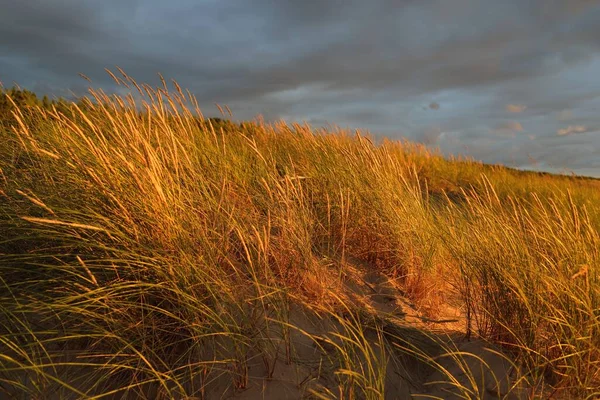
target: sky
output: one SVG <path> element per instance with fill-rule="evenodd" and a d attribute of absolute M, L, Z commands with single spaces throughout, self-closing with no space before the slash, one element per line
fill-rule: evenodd
<path fill-rule="evenodd" d="M 205 115 L 218 115 L 215 103 L 229 106 L 236 120 L 247 120 L 262 115 L 266 121 L 306 122 L 316 127 L 332 125 L 367 131 L 376 137 L 405 138 L 439 149 L 445 154 L 465 155 L 488 163 L 500 163 L 511 167 L 600 177 L 600 0 L 176 0 L 0 0 L 0 53 L 0 81 L 6 88 L 16 84 L 42 95 L 67 96 L 70 92 L 81 94 L 90 85 L 77 74 L 82 73 L 91 78 L 93 86 L 112 93 L 119 90 L 104 69 L 118 66 L 139 82 L 159 85 L 158 72 L 195 94 Z"/>

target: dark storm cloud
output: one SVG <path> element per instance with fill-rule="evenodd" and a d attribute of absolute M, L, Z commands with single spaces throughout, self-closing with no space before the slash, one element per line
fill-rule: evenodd
<path fill-rule="evenodd" d="M 6 82 L 16 81 L 21 84 L 48 85 L 60 88 L 78 83 L 77 73 L 83 72 L 93 80 L 95 84 L 112 85 L 112 80 L 104 71 L 105 67 L 114 68 L 116 64 L 140 81 L 158 83 L 157 72 L 190 81 L 197 76 L 193 86 L 201 91 L 219 87 L 220 82 L 242 76 L 249 68 L 239 63 L 229 63 L 225 60 L 219 60 L 218 49 L 219 45 L 210 37 L 217 23 L 213 20 L 202 21 L 203 14 L 196 15 L 202 23 L 179 27 L 175 18 L 169 19 L 158 8 L 146 14 L 144 3 L 132 1 L 104 1 L 100 3 L 89 1 L 37 1 L 15 2 L 8 0 L 0 0 L 0 8 L 12 11 L 0 13 L 0 50 L 11 57 L 2 59 L 1 79 Z M 181 5 L 181 13 L 189 8 Z M 244 93 L 243 84 L 239 89 Z"/>
<path fill-rule="evenodd" d="M 2 61 L 2 72 L 3 80 L 21 81 L 39 77 L 41 82 L 46 77 L 57 77 L 68 79 L 82 68 L 98 69 L 94 55 L 104 41 L 115 43 L 118 37 L 103 25 L 96 10 L 87 3 L 75 1 L 54 2 L 34 1 L 16 2 L 8 0 L 1 0 L 0 6 L 5 12 L 0 13 L 0 48 L 5 56 Z"/>
<path fill-rule="evenodd" d="M 0 79 L 6 86 L 14 82 L 42 93 L 65 95 L 69 89 L 80 94 L 88 84 L 76 76 L 82 72 L 107 91 L 115 90 L 114 84 L 103 68 L 118 65 L 137 80 L 158 85 L 157 71 L 195 92 L 204 107 L 211 109 L 213 102 L 228 104 L 238 118 L 250 118 L 260 113 L 268 119 L 318 121 L 368 129 L 377 135 L 406 136 L 453 151 L 468 152 L 487 161 L 530 164 L 520 142 L 555 140 L 549 148 L 558 153 L 560 148 L 577 159 L 577 167 L 588 170 L 600 146 L 599 134 L 556 135 L 563 130 L 568 132 L 600 126 L 597 110 L 600 105 L 600 2 L 585 0 L 482 1 L 478 0 L 383 0 L 368 2 L 353 0 L 259 0 L 203 1 L 183 0 L 175 2 L 124 0 L 0 0 L 0 23 Z M 575 162 L 558 155 L 554 163 L 565 162 L 565 167 L 575 167 Z M 572 153 L 583 146 L 590 150 L 576 156 Z"/>
<path fill-rule="evenodd" d="M 448 15 L 443 12 L 448 3 L 426 1 L 422 2 L 401 2 L 394 7 L 362 2 L 358 5 L 342 7 L 335 17 L 327 18 L 332 7 L 324 7 L 322 17 L 305 24 L 294 25 L 294 16 L 297 11 L 297 2 L 278 2 L 278 7 L 285 9 L 276 15 L 285 20 L 278 25 L 293 26 L 291 30 L 309 38 L 318 33 L 321 39 L 313 44 L 313 51 L 298 54 L 287 63 L 268 71 L 278 78 L 291 72 L 298 83 L 317 80 L 325 81 L 337 88 L 357 87 L 380 90 L 390 86 L 404 89 L 407 93 L 483 85 L 534 76 L 559 70 L 566 65 L 588 57 L 588 46 L 597 44 L 592 40 L 599 31 L 589 14 L 563 15 L 567 8 L 558 2 L 546 2 L 544 8 L 538 4 L 527 6 L 520 2 L 495 2 L 465 1 L 451 2 L 455 10 Z M 343 35 L 337 34 L 339 25 L 344 26 Z M 354 23 L 340 24 L 350 18 Z M 573 20 L 580 23 L 573 27 Z M 323 2 L 331 6 L 334 2 Z"/>

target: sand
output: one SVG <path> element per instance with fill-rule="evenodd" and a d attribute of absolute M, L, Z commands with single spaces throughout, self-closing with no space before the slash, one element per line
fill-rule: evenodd
<path fill-rule="evenodd" d="M 391 348 L 406 347 L 407 343 L 415 343 L 416 347 L 423 349 L 427 356 L 437 360 L 436 367 L 396 350 L 386 366 L 384 398 L 389 399 L 525 399 L 530 398 L 530 389 L 518 380 L 518 372 L 508 356 L 499 348 L 477 338 L 467 339 L 465 333 L 465 316 L 457 301 L 438 304 L 437 318 L 432 318 L 421 311 L 408 300 L 398 285 L 382 274 L 371 272 L 355 265 L 345 277 L 344 291 L 349 301 L 368 318 L 380 321 L 386 341 Z M 312 310 L 291 307 L 289 323 L 299 328 L 291 332 L 293 355 L 288 362 L 279 358 L 269 374 L 261 360 L 256 359 L 249 362 L 247 387 L 236 390 L 218 384 L 205 398 L 263 399 L 346 398 L 349 393 L 341 393 L 335 373 L 335 365 L 331 365 L 330 358 L 334 358 L 336 350 L 327 340 L 319 341 L 313 337 L 332 338 L 335 332 L 343 331 L 343 327 L 327 314 L 320 316 Z M 374 349 L 379 347 L 376 333 L 367 331 L 367 337 Z M 356 398 L 363 398 L 365 394 L 355 393 Z"/>

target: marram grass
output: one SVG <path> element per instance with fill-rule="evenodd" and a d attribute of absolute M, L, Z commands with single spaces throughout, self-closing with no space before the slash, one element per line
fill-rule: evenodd
<path fill-rule="evenodd" d="M 357 132 L 314 130 L 305 125 L 243 123 L 203 118 L 194 98 L 179 88 L 150 88 L 125 76 L 116 80 L 140 91 L 122 98 L 90 89 L 90 99 L 64 110 L 14 107 L 0 138 L 0 398 L 217 398 L 244 395 L 258 378 L 266 388 L 284 370 L 307 376 L 291 383 L 296 398 L 392 398 L 399 393 L 445 398 L 428 390 L 422 377 L 435 371 L 458 398 L 486 398 L 467 360 L 479 356 L 460 350 L 448 334 L 424 325 L 406 326 L 358 306 L 347 283 L 351 268 L 358 265 L 395 281 L 420 311 L 433 321 L 441 311 L 447 292 L 460 297 L 464 335 L 496 345 L 517 371 L 514 386 L 523 385 L 525 398 L 594 398 L 600 395 L 600 184 L 596 180 L 519 172 L 466 160 L 448 160 L 418 145 L 389 141 L 378 143 Z M 411 380 L 400 380 L 392 394 L 390 368 L 414 369 Z M 442 360 L 452 359 L 470 379 L 458 380 Z M 302 360 L 301 340 L 307 340 L 320 356 Z M 315 332 L 302 323 L 309 320 L 324 326 Z M 510 398 L 510 394 L 497 392 L 496 398 Z"/>

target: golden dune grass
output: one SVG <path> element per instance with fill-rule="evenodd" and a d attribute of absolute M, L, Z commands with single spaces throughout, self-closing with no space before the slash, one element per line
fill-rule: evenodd
<path fill-rule="evenodd" d="M 600 395 L 599 187 L 597 181 L 519 172 L 465 160 L 450 160 L 414 144 L 389 141 L 378 143 L 360 133 L 315 131 L 306 125 L 243 123 L 203 118 L 195 99 L 178 86 L 154 88 L 114 74 L 116 81 L 137 91 L 136 96 L 115 97 L 90 89 L 90 98 L 63 114 L 57 110 L 15 110 L 13 128 L 0 131 L 0 312 L 0 394 L 28 398 L 219 398 L 223 396 L 254 398 L 402 398 L 419 393 L 434 398 L 544 398 L 548 395 L 587 399 Z M 380 277 L 370 283 L 358 275 Z M 452 319 L 453 327 L 436 321 Z"/>

